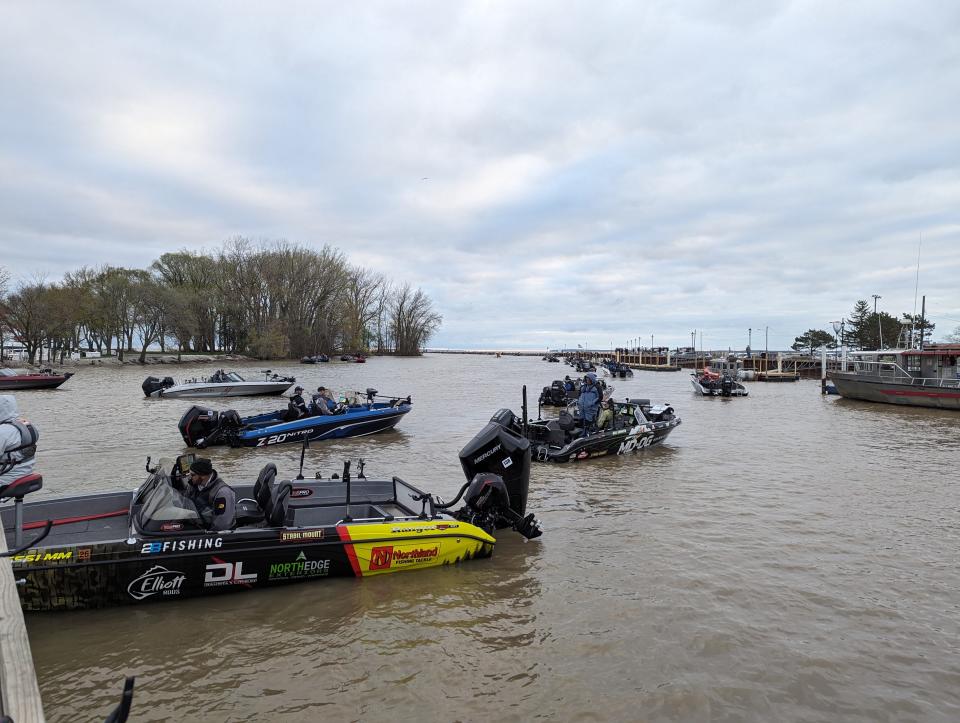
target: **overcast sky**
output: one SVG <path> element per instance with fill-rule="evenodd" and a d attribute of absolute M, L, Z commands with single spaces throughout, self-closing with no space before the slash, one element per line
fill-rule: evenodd
<path fill-rule="evenodd" d="M 86 263 L 144 267 L 166 250 L 214 248 L 233 235 L 340 247 L 352 261 L 427 290 L 445 321 L 430 346 L 480 348 L 644 344 L 689 344 L 691 330 L 702 329 L 705 348 L 744 348 L 750 326 L 755 347 L 786 348 L 796 335 L 849 314 L 855 302 L 880 293 L 879 308 L 896 315 L 914 308 L 918 246 L 922 234 L 919 285 L 939 337 L 960 325 L 960 2 L 775 2 L 363 2 L 163 3 L 11 0 L 0 4 L 0 263 L 21 280 L 41 271 L 53 279 Z"/>

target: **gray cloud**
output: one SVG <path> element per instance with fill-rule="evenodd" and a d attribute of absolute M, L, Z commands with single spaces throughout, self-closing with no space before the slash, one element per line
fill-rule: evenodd
<path fill-rule="evenodd" d="M 143 267 L 167 249 L 212 247 L 234 234 L 340 246 L 353 260 L 427 289 L 446 319 L 437 346 L 531 346 L 622 343 L 637 337 L 682 345 L 695 327 L 716 348 L 745 345 L 747 328 L 771 327 L 771 346 L 784 347 L 798 334 L 848 313 L 856 299 L 879 293 L 891 314 L 913 310 L 917 241 L 924 234 L 920 284 L 939 330 L 949 331 L 960 316 L 957 294 L 960 131 L 956 125 L 960 10 L 955 4 L 784 2 L 595 4 L 366 3 L 354 9 L 291 3 L 136 4 L 8 3 L 0 12 L 0 235 L 4 245 L 3 264 L 21 277 L 106 262 Z"/>

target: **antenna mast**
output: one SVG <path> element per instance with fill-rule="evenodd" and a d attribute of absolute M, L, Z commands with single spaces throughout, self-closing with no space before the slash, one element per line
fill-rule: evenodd
<path fill-rule="evenodd" d="M 922 232 L 921 230 L 918 246 L 918 255 L 915 284 L 915 294 L 913 312 L 911 323 L 910 348 L 914 348 L 915 343 L 914 338 L 916 319 L 917 302 L 919 279 L 920 261 L 920 257 L 922 245 Z M 921 340 L 920 347 L 922 350 L 923 342 L 922 336 L 924 331 L 921 324 Z"/>

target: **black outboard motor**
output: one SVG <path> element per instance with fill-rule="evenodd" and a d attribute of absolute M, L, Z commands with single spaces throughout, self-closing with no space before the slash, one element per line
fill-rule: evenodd
<path fill-rule="evenodd" d="M 543 406 L 566 406 L 566 392 L 563 381 L 555 380 L 548 386 L 543 387 L 540 397 L 540 404 Z"/>
<path fill-rule="evenodd" d="M 201 448 L 223 441 L 224 433 L 242 427 L 242 421 L 238 413 L 233 410 L 226 410 L 220 414 L 214 410 L 193 405 L 182 417 L 178 424 L 178 428 L 184 441 L 187 446 Z"/>
<path fill-rule="evenodd" d="M 149 397 L 154 395 L 154 393 L 173 386 L 175 383 L 172 377 L 166 377 L 162 379 L 152 376 L 148 376 L 142 385 L 145 396 Z"/>
<path fill-rule="evenodd" d="M 721 380 L 720 387 L 721 385 L 721 395 L 725 397 L 730 397 L 733 387 L 733 382 L 729 376 L 724 375 Z"/>
<path fill-rule="evenodd" d="M 473 481 L 478 473 L 492 473 L 501 477 L 508 493 L 510 508 L 521 517 L 526 511 L 531 460 L 530 441 L 521 435 L 520 422 L 509 409 L 501 409 L 493 416 L 488 424 L 460 451 L 459 456 L 466 479 Z"/>

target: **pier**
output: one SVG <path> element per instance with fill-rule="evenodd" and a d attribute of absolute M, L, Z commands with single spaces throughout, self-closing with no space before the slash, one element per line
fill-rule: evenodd
<path fill-rule="evenodd" d="M 679 371 L 683 369 L 696 369 L 708 365 L 711 358 L 725 358 L 733 352 L 743 363 L 743 370 L 755 372 L 754 381 L 776 382 L 800 379 L 819 379 L 822 372 L 822 361 L 819 355 L 805 355 L 788 352 L 763 352 L 747 357 L 742 352 L 718 351 L 708 351 L 697 354 L 681 353 L 665 348 L 632 350 L 562 349 L 549 351 L 563 358 L 579 358 L 597 364 L 606 359 L 610 359 L 627 364 L 632 369 L 648 371 Z M 499 356 L 539 357 L 549 352 L 526 350 L 487 350 L 425 349 L 426 354 L 457 354 Z M 827 371 L 842 371 L 842 361 L 832 357 L 826 360 Z"/>
<path fill-rule="evenodd" d="M 0 558 L 0 712 L 16 723 L 43 723 L 45 719 L 30 646 L 10 558 Z M 7 551 L 5 535 L 0 534 L 0 554 Z"/>

